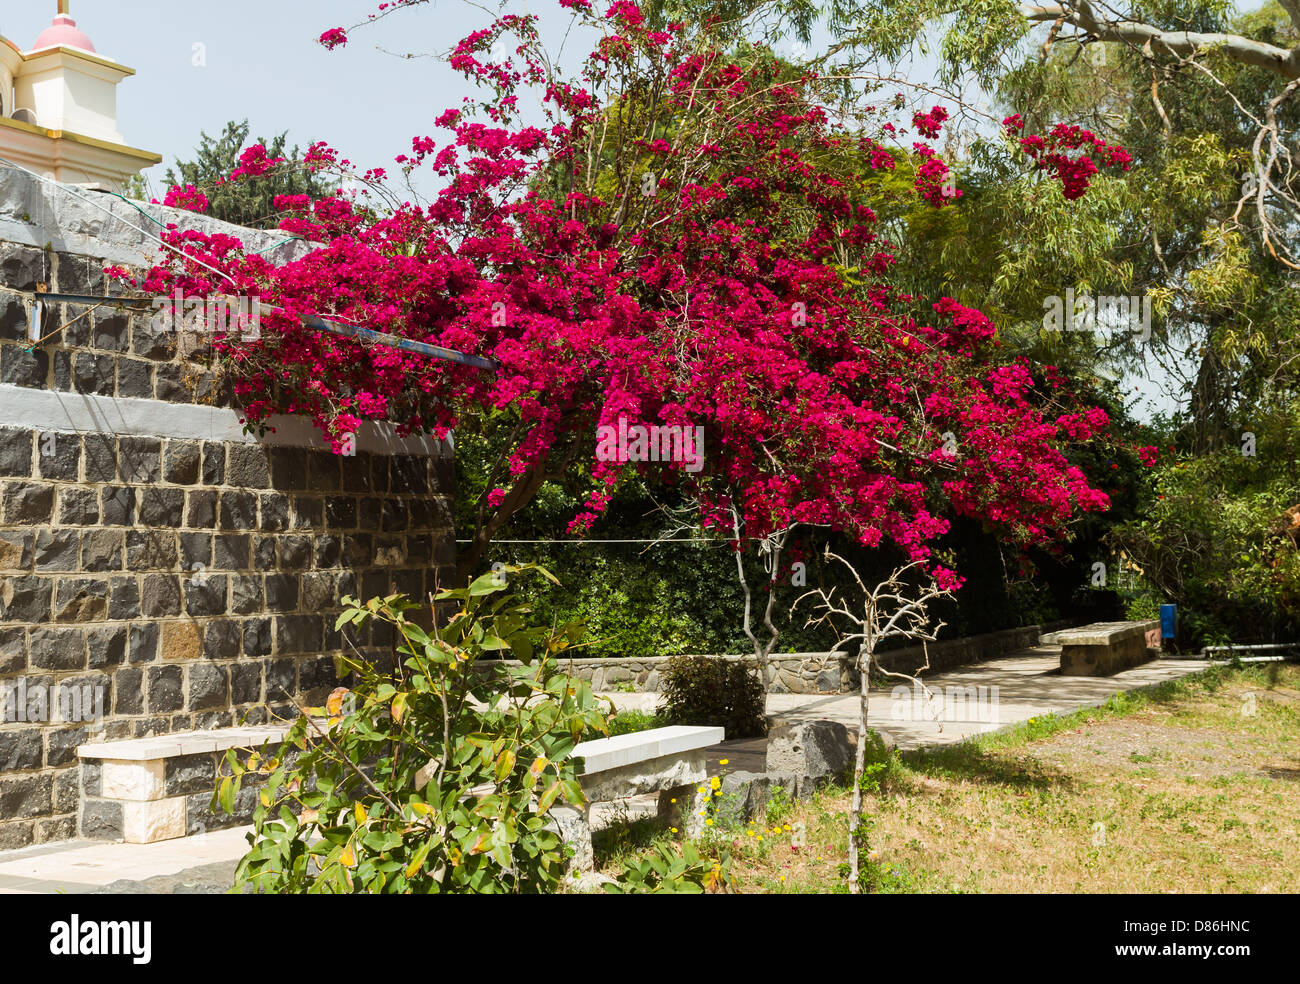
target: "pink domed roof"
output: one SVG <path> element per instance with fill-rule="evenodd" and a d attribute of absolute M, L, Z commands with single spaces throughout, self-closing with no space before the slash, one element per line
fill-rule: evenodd
<path fill-rule="evenodd" d="M 45 29 L 36 40 L 33 50 L 56 46 L 65 46 L 92 52 L 96 50 L 88 36 L 77 27 L 73 18 L 66 14 L 61 13 L 56 15 L 51 26 Z"/>

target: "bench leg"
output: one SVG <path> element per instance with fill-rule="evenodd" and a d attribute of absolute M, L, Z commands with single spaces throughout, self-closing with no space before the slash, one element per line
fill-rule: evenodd
<path fill-rule="evenodd" d="M 702 834 L 705 828 L 704 817 L 700 815 L 704 808 L 704 800 L 699 790 L 701 783 L 692 784 L 661 791 L 658 800 L 658 815 L 669 827 L 676 827 L 683 837 L 694 838 Z"/>
<path fill-rule="evenodd" d="M 574 854 L 570 860 L 568 870 L 572 873 L 584 873 L 592 871 L 594 867 L 594 857 L 591 838 L 590 815 L 590 803 L 578 809 L 567 804 L 552 806 L 550 813 L 555 820 L 562 840 L 573 848 Z"/>

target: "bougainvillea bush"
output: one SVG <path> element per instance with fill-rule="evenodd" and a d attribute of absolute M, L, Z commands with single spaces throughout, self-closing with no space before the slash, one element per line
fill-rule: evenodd
<path fill-rule="evenodd" d="M 417 135 L 392 172 L 357 170 L 335 150 L 316 144 L 306 157 L 310 167 L 354 175 L 362 193 L 277 199 L 285 231 L 312 241 L 309 254 L 277 268 L 230 236 L 171 231 L 168 239 L 191 258 L 166 258 L 147 275 L 147 290 L 254 294 L 265 305 L 259 338 L 226 337 L 216 343 L 252 426 L 278 411 L 309 415 L 338 450 L 364 419 L 390 420 L 405 432 L 437 432 L 488 419 L 507 436 L 460 565 L 471 570 L 495 531 L 553 476 L 581 471 L 591 492 L 570 529 L 581 534 L 606 505 L 617 482 L 636 468 L 688 487 L 704 525 L 756 538 L 796 523 L 830 525 L 869 546 L 892 542 L 951 586 L 958 577 L 929 553 L 950 512 L 981 517 L 1015 542 L 1039 542 L 1059 534 L 1076 512 L 1105 509 L 1107 502 L 1063 451 L 1106 427 L 1104 411 L 1073 405 L 1052 368 L 999 358 L 994 327 L 979 311 L 946 298 L 906 297 L 890 287 L 891 251 L 884 220 L 919 201 L 940 209 L 960 201 L 946 165 L 932 148 L 947 118 L 941 107 L 900 121 L 876 115 L 846 120 L 824 98 L 822 79 L 700 23 L 650 30 L 635 4 L 621 0 L 602 12 L 583 0 L 558 0 L 600 41 L 570 76 L 545 55 L 533 15 L 505 15 L 457 44 L 449 64 L 480 85 L 483 98 L 443 112 L 434 135 Z M 595 456 L 598 427 L 703 428 L 703 463 Z M 1030 164 L 1081 194 L 1095 168 L 1127 166 L 1121 151 L 1068 134 L 1030 143 L 1017 131 Z M 493 360 L 488 371 L 313 330 L 302 322 L 312 314 Z M 231 178 L 251 182 L 283 165 L 254 146 Z M 394 189 L 417 172 L 440 188 L 430 201 L 404 200 Z M 346 58 L 347 32 L 332 29 L 320 40 Z M 520 110 L 536 94 L 542 110 Z"/>

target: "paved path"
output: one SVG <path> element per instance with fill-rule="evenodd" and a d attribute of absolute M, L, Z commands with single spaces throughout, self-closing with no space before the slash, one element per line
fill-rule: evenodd
<path fill-rule="evenodd" d="M 942 721 L 934 718 L 924 696 L 902 680 L 872 690 L 867 717 L 872 726 L 903 749 L 951 743 L 1051 713 L 1064 713 L 1101 704 L 1116 693 L 1143 688 L 1203 671 L 1208 664 L 1202 660 L 1159 659 L 1109 677 L 1066 677 L 1059 675 L 1059 647 L 1039 646 L 1016 654 L 925 676 L 927 687 L 942 700 Z M 834 720 L 856 729 L 858 718 L 858 697 L 854 694 L 772 694 L 767 698 L 768 715 L 789 722 L 818 719 Z M 654 710 L 659 694 L 648 693 L 605 693 L 621 709 Z M 897 695 L 890 688 L 901 687 Z"/>
<path fill-rule="evenodd" d="M 222 892 L 231 886 L 237 861 L 247 851 L 246 826 L 145 845 L 107 843 L 99 841 L 77 840 L 0 853 L 0 894 L 65 892 L 79 894 L 114 892 L 174 894 Z"/>
<path fill-rule="evenodd" d="M 1110 677 L 1063 677 L 1058 674 L 1059 647 L 1040 646 L 1013 655 L 927 676 L 927 686 L 943 698 L 943 722 L 936 721 L 920 696 L 914 697 L 910 688 L 899 697 L 884 688 L 872 692 L 868 721 L 903 749 L 950 743 L 1051 713 L 1065 713 L 1103 703 L 1115 693 L 1138 689 L 1203 671 L 1208 664 L 1199 660 L 1160 659 Z M 0 894 L 49 892 L 88 893 L 106 892 L 171 894 L 220 892 L 230 885 L 236 864 L 247 848 L 243 827 L 149 845 L 106 844 L 101 842 L 74 841 L 0 853 Z M 857 728 L 858 696 L 839 694 L 776 694 L 768 697 L 768 713 L 786 721 L 829 719 Z M 764 771 L 765 740 L 733 740 L 710 748 L 710 772 L 717 772 L 724 757 L 729 771 Z M 653 710 L 659 694 L 607 694 L 620 709 Z M 629 804 L 631 815 L 641 814 L 645 804 Z"/>

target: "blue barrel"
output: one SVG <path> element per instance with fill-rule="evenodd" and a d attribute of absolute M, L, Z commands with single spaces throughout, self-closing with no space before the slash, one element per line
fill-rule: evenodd
<path fill-rule="evenodd" d="M 1175 637 L 1177 624 L 1177 606 L 1173 604 L 1165 604 L 1160 606 L 1160 615 L 1162 639 L 1171 639 Z"/>

